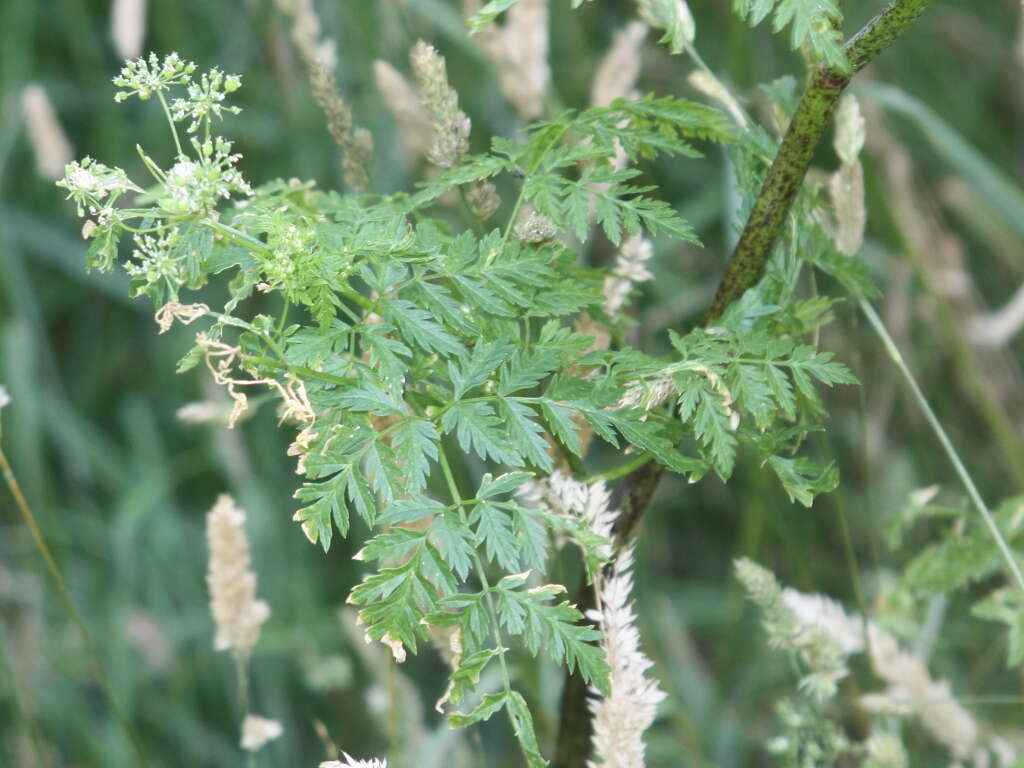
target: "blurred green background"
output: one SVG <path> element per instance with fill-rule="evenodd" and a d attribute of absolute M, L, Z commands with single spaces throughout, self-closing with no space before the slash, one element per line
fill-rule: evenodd
<path fill-rule="evenodd" d="M 232 661 L 214 650 L 205 583 L 204 517 L 219 492 L 231 492 L 246 510 L 260 592 L 274 611 L 252 660 L 254 710 L 284 723 L 284 735 L 257 754 L 257 766 L 312 766 L 326 756 L 317 721 L 340 747 L 358 756 L 390 756 L 392 766 L 520 765 L 503 720 L 467 734 L 451 734 L 431 706 L 443 688 L 442 663 L 431 648 L 396 669 L 338 611 L 363 568 L 351 559 L 363 531 L 322 555 L 291 521 L 294 464 L 283 455 L 290 438 L 267 408 L 236 430 L 183 424 L 174 414 L 185 403 L 217 396 L 203 371 L 174 376 L 174 363 L 191 346 L 188 328 L 158 337 L 149 304 L 128 299 L 124 274 L 85 274 L 83 241 L 73 207 L 38 169 L 21 107 L 24 87 L 42 85 L 75 152 L 139 172 L 135 144 L 170 155 L 163 116 L 149 104 L 112 102 L 118 57 L 110 40 L 111 3 L 99 0 L 0 0 L 0 378 L 14 401 L 3 412 L 3 444 L 99 648 L 103 666 L 153 766 L 241 766 Z M 784 656 L 770 651 L 730 572 L 733 558 L 748 554 L 799 588 L 855 602 L 843 534 L 845 518 L 868 604 L 913 642 L 930 605 L 897 589 L 899 568 L 930 535 L 925 526 L 903 551 L 891 552 L 882 533 L 915 488 L 939 483 L 954 504 L 959 497 L 951 471 L 867 327 L 847 303 L 822 339 L 866 384 L 830 393 L 831 427 L 815 450 L 840 462 L 842 486 L 809 509 L 794 506 L 754 462 L 742 463 L 728 488 L 712 477 L 695 486 L 666 481 L 640 535 L 637 597 L 644 641 L 669 698 L 649 736 L 649 766 L 763 765 L 763 745 L 776 729 L 772 702 L 795 685 Z M 1024 278 L 1024 195 L 1017 183 L 1024 165 L 1024 63 L 1017 1 L 942 0 L 859 80 L 869 136 L 865 160 L 869 211 L 865 257 L 884 296 L 880 308 L 987 498 L 993 504 L 1024 489 L 1020 339 L 984 345 L 969 330 L 1012 297 Z M 91 675 L 81 646 L 5 489 L 0 495 L 0 766 L 130 766 L 135 760 Z M 271 0 L 150 2 L 143 50 L 168 52 L 243 75 L 242 115 L 226 122 L 251 182 L 293 176 L 338 188 L 339 160 L 290 37 L 291 21 Z M 397 145 L 395 123 L 373 84 L 372 61 L 381 57 L 405 70 L 408 49 L 421 36 L 439 47 L 474 125 L 474 145 L 517 131 L 517 116 L 500 95 L 493 66 L 465 31 L 458 3 L 447 0 L 327 0 L 316 3 L 325 36 L 337 40 L 339 86 L 361 124 L 374 133 L 373 190 L 407 188 L 417 171 Z M 690 328 L 706 307 L 732 240 L 735 202 L 726 155 L 713 149 L 704 160 L 661 160 L 648 173 L 706 241 L 704 250 L 658 242 L 654 281 L 638 300 L 637 343 L 652 352 L 664 349 L 663 327 Z M 942 604 L 929 663 L 982 721 L 1002 728 L 1021 725 L 1021 671 L 1006 673 L 1004 632 L 969 616 L 966 599 Z M 707 61 L 763 119 L 758 84 L 802 70 L 801 59 L 765 29 L 751 30 L 729 13 L 728 2 L 693 1 L 698 47 Z M 631 1 L 597 0 L 571 12 L 568 0 L 551 0 L 552 102 L 584 107 L 597 61 L 634 11 Z M 693 64 L 658 47 L 649 36 L 640 89 L 700 98 L 685 82 Z M 543 744 L 553 743 L 560 675 L 542 665 L 524 678 Z M 921 734 L 907 733 L 914 765 L 946 764 Z M 848 33 L 882 7 L 878 0 L 846 0 Z M 826 141 L 815 162 L 830 171 L 837 162 Z"/>

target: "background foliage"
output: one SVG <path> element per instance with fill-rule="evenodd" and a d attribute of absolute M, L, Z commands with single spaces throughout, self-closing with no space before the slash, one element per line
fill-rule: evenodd
<path fill-rule="evenodd" d="M 79 224 L 56 188 L 36 172 L 18 107 L 21 90 L 29 81 L 44 84 L 76 149 L 129 169 L 138 163 L 131 146 L 165 144 L 163 115 L 138 103 L 115 106 L 110 78 L 120 65 L 108 39 L 107 2 L 5 0 L 0 35 L 0 374 L 14 401 L 3 413 L 6 448 L 93 633 L 117 696 L 129 711 L 154 766 L 238 765 L 233 669 L 213 648 L 204 574 L 203 520 L 217 493 L 229 489 L 247 510 L 261 594 L 274 609 L 253 662 L 253 693 L 261 711 L 284 722 L 285 736 L 259 754 L 265 765 L 312 765 L 325 756 L 313 724 L 321 720 L 334 740 L 353 754 L 389 754 L 393 765 L 428 765 L 451 736 L 429 704 L 444 678 L 430 650 L 397 669 L 338 618 L 341 602 L 364 571 L 348 542 L 337 540 L 327 556 L 313 550 L 290 519 L 297 478 L 282 457 L 289 439 L 267 409 L 235 431 L 185 425 L 173 417 L 176 407 L 211 395 L 202 376 L 169 374 L 192 341 L 188 328 L 157 337 L 148 302 L 130 302 L 123 273 L 85 275 Z M 753 764 L 777 726 L 770 702 L 793 685 L 784 657 L 769 650 L 731 572 L 732 559 L 743 554 L 774 568 L 786 583 L 856 603 L 843 540 L 849 536 L 868 605 L 903 622 L 908 641 L 931 649 L 931 666 L 988 723 L 1019 723 L 1021 671 L 1005 672 L 1006 633 L 971 616 L 966 595 L 941 600 L 896 587 L 902 567 L 942 529 L 929 521 L 910 528 L 899 550 L 888 537 L 914 489 L 939 483 L 950 506 L 961 502 L 944 459 L 899 388 L 895 372 L 852 306 L 839 305 L 823 341 L 866 385 L 829 391 L 830 429 L 816 451 L 838 461 L 843 483 L 808 509 L 792 503 L 774 480 L 743 456 L 728 487 L 711 477 L 695 487 L 667 477 L 640 534 L 637 572 L 640 625 L 668 697 L 650 737 L 650 766 Z M 862 252 L 883 295 L 886 319 L 992 505 L 1024 488 L 1019 339 L 995 350 L 971 342 L 968 319 L 1008 300 L 1023 278 L 1024 195 L 1016 184 L 1024 161 L 1017 3 L 942 2 L 872 68 L 858 87 L 868 119 L 868 241 Z M 88 676 L 83 654 L 6 496 L 0 511 L 0 764 L 26 764 L 131 765 L 131 753 Z M 245 75 L 237 100 L 245 112 L 228 124 L 250 179 L 299 176 L 329 188 L 340 185 L 339 161 L 288 35 L 290 22 L 270 2 L 214 3 L 184 0 L 151 6 L 146 46 Z M 394 122 L 372 83 L 373 58 L 402 64 L 417 37 L 433 41 L 448 58 L 449 75 L 474 123 L 474 141 L 509 133 L 517 118 L 495 88 L 496 74 L 464 30 L 457 4 L 440 0 L 335 0 L 318 4 L 326 35 L 338 40 L 340 88 L 378 144 L 371 171 L 375 190 L 406 187 L 415 172 L 407 156 L 386 150 L 396 142 Z M 702 161 L 661 159 L 649 175 L 705 242 L 706 249 L 659 241 L 652 282 L 639 301 L 636 346 L 662 352 L 659 328 L 689 329 L 705 309 L 735 235 L 724 214 L 736 206 L 725 154 L 713 151 Z M 693 3 L 701 52 L 759 114 L 758 84 L 801 70 L 785 39 L 750 29 L 722 3 Z M 633 3 L 599 0 L 572 12 L 567 1 L 552 0 L 552 63 L 557 105 L 585 106 L 595 63 L 633 12 Z M 692 64 L 655 46 L 651 37 L 640 89 L 695 97 L 684 80 Z M 549 742 L 557 725 L 558 674 L 539 666 L 529 688 L 541 742 Z M 518 765 L 517 752 L 502 729 L 486 727 L 466 740 L 470 764 Z M 844 2 L 847 30 L 855 30 L 881 3 Z M 943 764 L 909 734 L 915 765 Z M 837 159 L 826 145 L 815 163 L 832 171 Z"/>

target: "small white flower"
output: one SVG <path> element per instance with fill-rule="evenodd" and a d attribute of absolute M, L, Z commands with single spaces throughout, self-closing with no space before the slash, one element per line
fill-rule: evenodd
<path fill-rule="evenodd" d="M 341 753 L 346 762 L 336 760 L 321 762 L 318 768 L 387 768 L 387 761 L 378 759 L 366 760 L 356 760 L 346 753 Z"/>
<path fill-rule="evenodd" d="M 243 721 L 241 743 L 242 748 L 251 752 L 257 751 L 268 742 L 281 736 L 283 732 L 282 725 L 277 721 L 254 715 L 247 715 Z"/>
<path fill-rule="evenodd" d="M 11 403 L 11 399 L 6 388 L 2 385 L 0 385 L 0 409 L 6 406 Z"/>

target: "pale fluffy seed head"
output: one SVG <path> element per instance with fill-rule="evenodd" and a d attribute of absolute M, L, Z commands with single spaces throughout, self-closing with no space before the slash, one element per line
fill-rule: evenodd
<path fill-rule="evenodd" d="M 466 194 L 467 201 L 472 212 L 483 221 L 487 220 L 497 211 L 501 204 L 501 199 L 495 187 L 491 182 L 484 180 L 469 185 Z"/>
<path fill-rule="evenodd" d="M 593 719 L 593 744 L 595 757 L 601 762 L 588 762 L 589 768 L 642 768 L 645 764 L 645 749 L 643 734 L 656 719 L 658 703 L 665 698 L 656 680 L 646 675 L 653 664 L 640 650 L 640 636 L 635 624 L 637 618 L 631 600 L 633 584 L 631 569 L 633 562 L 633 545 L 623 547 L 607 577 L 598 578 L 596 592 L 598 609 L 589 615 L 600 623 L 603 634 L 602 643 L 610 669 L 610 696 L 592 698 L 589 703 Z"/>
<path fill-rule="evenodd" d="M 852 256 L 859 251 L 863 242 L 866 223 L 866 213 L 863 169 L 859 160 L 854 160 L 853 164 L 845 164 L 829 178 L 829 190 L 836 221 L 835 238 L 836 247 L 844 254 Z"/>
<path fill-rule="evenodd" d="M 246 515 L 227 494 L 222 494 L 207 516 L 207 538 L 209 550 L 207 582 L 211 600 L 211 611 L 216 627 L 214 646 L 218 650 L 230 650 L 246 658 L 258 640 L 261 624 L 270 617 L 270 608 L 264 601 L 256 599 L 257 577 L 250 569 L 251 561 L 248 541 L 244 528 Z"/>
<path fill-rule="evenodd" d="M 420 102 L 415 90 L 402 74 L 386 61 L 378 60 L 374 62 L 374 74 L 377 87 L 394 116 L 398 124 L 402 141 L 412 154 L 427 156 L 433 144 L 433 128 L 428 115 Z"/>
<path fill-rule="evenodd" d="M 66 167 L 73 159 L 73 149 L 60 124 L 54 109 L 43 87 L 37 84 L 28 84 L 23 90 L 21 96 L 21 107 L 38 172 L 43 178 L 57 180 L 64 176 Z"/>
<path fill-rule="evenodd" d="M 277 721 L 250 714 L 245 717 L 242 726 L 242 732 L 240 744 L 247 751 L 254 752 L 258 750 L 268 742 L 281 736 L 283 732 L 282 725 Z"/>
<path fill-rule="evenodd" d="M 334 74 L 337 63 L 336 45 L 329 37 L 321 39 L 322 25 L 312 0 L 277 0 L 278 8 L 293 18 L 292 38 L 296 48 L 308 69 L 312 94 L 325 115 L 329 132 L 342 151 L 342 169 L 346 185 L 357 192 L 365 189 L 369 181 L 368 168 L 373 150 L 372 136 L 366 129 L 355 127 L 351 110 L 339 93 Z"/>
<path fill-rule="evenodd" d="M 536 117 L 542 113 L 551 75 L 548 59 L 549 43 L 548 0 L 521 0 L 507 12 L 504 25 L 492 24 L 478 34 L 478 38 L 497 69 L 501 89 L 523 119 L 528 120 Z"/>
<path fill-rule="evenodd" d="M 616 99 L 629 97 L 635 87 L 642 65 L 641 50 L 648 31 L 648 25 L 639 21 L 635 21 L 616 32 L 611 47 L 599 64 L 593 80 L 591 95 L 591 106 L 606 106 Z"/>
<path fill-rule="evenodd" d="M 850 93 L 846 93 L 841 98 L 835 114 L 835 126 L 834 147 L 843 164 L 851 165 L 857 161 L 865 142 L 865 121 L 860 109 L 856 96 Z"/>
<path fill-rule="evenodd" d="M 825 596 L 804 594 L 791 589 L 781 589 L 772 572 L 748 560 L 739 560 L 736 565 L 738 574 L 752 600 L 762 608 L 765 626 L 774 645 L 799 651 L 812 669 L 816 663 L 820 666 L 818 682 L 827 683 L 826 676 L 842 671 L 840 657 L 859 652 L 868 652 L 875 675 L 888 685 L 885 691 L 862 696 L 861 703 L 866 709 L 902 717 L 915 716 L 936 741 L 946 747 L 955 759 L 962 760 L 973 754 L 980 745 L 979 727 L 972 715 L 955 700 L 947 682 L 933 680 L 923 659 L 901 649 L 897 639 L 871 622 L 867 622 L 865 639 L 865 623 L 858 618 L 849 616 L 839 604 Z M 827 652 L 827 644 L 835 650 Z"/>
<path fill-rule="evenodd" d="M 276 0 L 279 9 L 293 18 L 292 39 L 301 56 L 306 63 L 318 62 L 333 72 L 337 64 L 337 58 L 334 41 L 327 38 L 321 39 L 322 27 L 319 16 L 316 11 L 313 0 Z"/>
<path fill-rule="evenodd" d="M 894 637 L 873 625 L 870 628 L 870 649 L 872 665 L 876 675 L 889 685 L 885 693 L 873 700 L 875 707 L 884 702 L 889 706 L 916 714 L 924 727 L 938 743 L 943 744 L 955 758 L 965 758 L 977 747 L 979 740 L 979 729 L 972 715 L 955 700 L 947 681 L 933 681 L 925 663 L 921 658 L 902 650 Z"/>
<path fill-rule="evenodd" d="M 141 54 L 145 33 L 147 4 L 146 0 L 113 0 L 111 14 L 110 37 L 119 58 L 126 60 L 138 58 Z"/>
<path fill-rule="evenodd" d="M 632 235 L 625 239 L 620 247 L 613 273 L 605 279 L 603 287 L 604 301 L 603 307 L 606 314 L 613 316 L 621 310 L 635 284 L 652 280 L 653 276 L 647 266 L 653 252 L 652 242 L 639 235 Z"/>
<path fill-rule="evenodd" d="M 358 191 L 364 190 L 368 183 L 368 167 L 373 151 L 372 135 L 366 129 L 354 127 L 351 109 L 339 93 L 333 71 L 319 60 L 309 62 L 311 88 L 313 96 L 325 115 L 329 132 L 336 143 L 342 151 L 342 166 L 345 182 L 352 189 Z"/>
<path fill-rule="evenodd" d="M 735 98 L 722 82 L 711 74 L 702 70 L 695 70 L 687 78 L 690 85 L 700 92 L 724 106 L 739 126 L 746 128 L 748 121 L 746 115 Z"/>
<path fill-rule="evenodd" d="M 411 61 L 419 92 L 420 101 L 430 118 L 434 131 L 434 143 L 429 154 L 430 159 L 434 164 L 443 169 L 454 167 L 462 156 L 469 150 L 470 120 L 459 108 L 458 95 L 449 84 L 445 60 L 433 47 L 421 40 L 415 45 L 411 54 Z"/>

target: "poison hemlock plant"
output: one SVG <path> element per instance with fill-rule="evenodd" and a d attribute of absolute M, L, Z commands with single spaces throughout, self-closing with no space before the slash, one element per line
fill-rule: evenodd
<path fill-rule="evenodd" d="M 714 108 L 673 97 L 645 96 L 561 115 L 529 125 L 521 142 L 495 137 L 488 153 L 467 154 L 469 126 L 436 51 L 421 43 L 412 56 L 420 97 L 434 133 L 430 157 L 441 172 L 409 194 L 340 194 L 295 181 L 250 185 L 240 171 L 240 157 L 216 130 L 242 80 L 214 69 L 206 74 L 174 54 L 129 62 L 115 80 L 118 98 L 155 99 L 167 117 L 175 151 L 166 164 L 154 159 L 166 153 L 137 149 L 150 178 L 144 182 L 90 158 L 69 165 L 61 185 L 85 216 L 89 266 L 108 271 L 121 259 L 121 244 L 132 241 L 124 264 L 134 293 L 152 298 L 161 332 L 174 324 L 205 323 L 179 371 L 203 365 L 232 398 L 231 426 L 257 404 L 276 399 L 281 421 L 297 432 L 289 450 L 305 479 L 295 516 L 307 538 L 326 549 L 359 518 L 373 531 L 356 556 L 378 569 L 350 592 L 368 638 L 387 644 L 397 662 L 418 651 L 432 626 L 450 631 L 459 650 L 442 705 L 452 725 L 468 727 L 504 709 L 530 766 L 544 766 L 527 701 L 515 687 L 506 657 L 517 647 L 574 669 L 602 696 L 610 696 L 607 640 L 546 576 L 551 539 L 577 544 L 592 578 L 612 559 L 611 526 L 597 526 L 583 499 L 554 506 L 541 499 L 566 478 L 581 486 L 589 480 L 583 459 L 593 436 L 632 454 L 622 471 L 651 462 L 696 481 L 711 471 L 728 481 L 741 447 L 772 469 L 791 498 L 806 505 L 837 482 L 833 465 L 819 466 L 798 451 L 825 416 L 819 388 L 855 382 L 847 369 L 805 342 L 829 318 L 828 299 L 794 300 L 792 291 L 804 263 L 813 262 L 855 284 L 861 273 L 836 250 L 814 215 L 817 203 L 810 191 L 798 198 L 799 238 L 781 249 L 764 282 L 710 327 L 670 336 L 675 355 L 655 358 L 627 345 L 622 307 L 651 250 L 646 235 L 696 242 L 694 231 L 640 177 L 639 165 L 659 155 L 694 157 L 708 141 L 731 145 L 743 189 L 756 185 L 775 144 L 760 128 L 740 133 Z M 613 271 L 580 265 L 577 250 L 595 236 L 622 248 Z M 476 218 L 455 226 L 440 206 L 449 196 L 464 196 Z M 210 284 L 225 297 L 222 308 L 187 302 L 186 294 Z M 477 682 L 492 663 L 500 670 L 501 690 L 481 695 Z M 492 184 L 501 177 L 518 184 L 515 200 L 504 206 Z M 622 554 L 610 578 L 629 582 Z M 455 473 L 463 459 L 474 471 Z M 497 13 L 513 3 L 490 4 Z"/>

